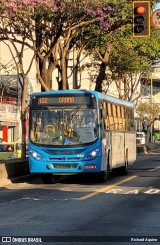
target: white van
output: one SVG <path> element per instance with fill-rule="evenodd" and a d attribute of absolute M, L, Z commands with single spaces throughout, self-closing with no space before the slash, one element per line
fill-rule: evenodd
<path fill-rule="evenodd" d="M 146 142 L 146 137 L 144 132 L 137 132 L 136 135 L 136 143 L 139 144 L 145 144 Z"/>

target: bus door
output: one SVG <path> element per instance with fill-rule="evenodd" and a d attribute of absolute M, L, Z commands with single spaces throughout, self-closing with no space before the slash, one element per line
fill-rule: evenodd
<path fill-rule="evenodd" d="M 125 137 L 124 139 L 125 135 L 124 132 L 112 132 L 112 162 L 113 166 L 111 167 L 116 168 L 124 165 L 125 161 Z"/>
<path fill-rule="evenodd" d="M 101 131 L 102 143 L 102 166 L 101 170 L 107 170 L 107 154 L 108 156 L 107 152 L 108 148 L 107 140 L 109 139 L 108 137 L 109 132 L 106 132 L 105 127 L 106 110 L 106 103 L 101 101 L 100 104 L 100 127 Z"/>
<path fill-rule="evenodd" d="M 124 166 L 125 160 L 125 136 L 124 129 L 122 132 L 121 127 L 121 110 L 120 106 L 113 103 L 111 105 L 113 121 L 112 134 L 112 167 L 115 168 L 122 166 Z"/>

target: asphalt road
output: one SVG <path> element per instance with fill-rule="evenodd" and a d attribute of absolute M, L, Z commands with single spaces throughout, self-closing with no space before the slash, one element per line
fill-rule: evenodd
<path fill-rule="evenodd" d="M 90 176 L 84 176 L 64 178 L 61 181 L 54 184 L 44 185 L 39 177 L 24 182 L 9 184 L 0 188 L 0 235 L 3 236 L 3 244 L 7 244 L 7 238 L 14 244 L 21 244 L 25 242 L 37 241 L 38 245 L 42 240 L 46 244 L 129 244 L 133 243 L 140 244 L 151 241 L 153 245 L 160 243 L 160 153 L 155 153 L 148 155 L 139 156 L 134 164 L 129 169 L 129 174 L 126 176 L 119 176 L 115 171 L 109 180 L 104 184 L 94 181 Z M 26 239 L 37 239 L 38 240 L 28 240 Z"/>

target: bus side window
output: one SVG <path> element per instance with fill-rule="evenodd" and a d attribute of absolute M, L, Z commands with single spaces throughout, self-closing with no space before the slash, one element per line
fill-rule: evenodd
<path fill-rule="evenodd" d="M 129 131 L 130 131 L 131 126 L 130 113 L 130 109 L 129 108 L 125 108 L 125 112 L 126 124 L 126 130 Z"/>
<path fill-rule="evenodd" d="M 114 128 L 114 122 L 113 111 L 112 104 L 108 103 L 108 107 L 109 119 L 110 130 L 113 130 Z"/>
<path fill-rule="evenodd" d="M 105 125 L 106 130 L 109 130 L 110 128 L 109 117 L 108 106 L 108 102 L 106 102 L 106 112 Z"/>
<path fill-rule="evenodd" d="M 100 125 L 102 132 L 102 138 L 106 137 L 105 136 L 105 131 L 104 118 L 104 103 L 103 105 L 101 101 L 100 108 Z"/>
<path fill-rule="evenodd" d="M 107 102 L 103 102 L 103 114 L 104 128 L 105 132 L 107 130 L 109 130 L 109 122 L 108 111 Z"/>
<path fill-rule="evenodd" d="M 115 130 L 119 130 L 119 126 L 118 113 L 118 107 L 117 109 L 118 106 L 117 105 L 113 105 L 113 110 L 114 122 L 114 126 Z"/>
<path fill-rule="evenodd" d="M 122 124 L 122 130 L 125 130 L 125 126 L 126 122 L 124 114 L 124 108 L 125 107 L 121 106 L 121 110 Z"/>
<path fill-rule="evenodd" d="M 108 130 L 109 130 L 109 117 L 107 115 L 107 118 L 105 120 L 105 129 Z"/>
<path fill-rule="evenodd" d="M 128 119 L 129 123 L 128 121 L 129 126 L 129 130 L 132 131 L 134 130 L 134 117 L 133 110 L 132 109 L 128 109 L 128 113 L 129 117 Z"/>
<path fill-rule="evenodd" d="M 109 129 L 112 130 L 113 128 L 113 120 L 111 108 L 111 104 L 109 103 L 107 104 L 108 112 L 108 117 Z"/>
<path fill-rule="evenodd" d="M 117 115 L 118 125 L 118 129 L 121 130 L 122 126 L 122 122 L 121 113 L 120 106 L 117 105 Z"/>
<path fill-rule="evenodd" d="M 131 130 L 134 130 L 134 112 L 135 111 L 131 110 Z"/>
<path fill-rule="evenodd" d="M 110 130 L 113 130 L 114 128 L 114 122 L 113 117 L 109 117 Z"/>

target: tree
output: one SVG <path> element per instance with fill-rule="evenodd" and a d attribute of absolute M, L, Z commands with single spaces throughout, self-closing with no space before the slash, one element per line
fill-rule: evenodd
<path fill-rule="evenodd" d="M 153 103 L 150 101 L 146 102 L 144 102 L 139 104 L 136 109 L 137 116 L 138 116 L 142 124 L 145 122 L 143 121 L 147 121 L 147 142 L 149 142 L 149 140 L 151 132 L 151 127 L 153 126 L 154 122 L 157 118 L 158 115 L 160 115 L 160 104 L 154 103 Z"/>
<path fill-rule="evenodd" d="M 64 0 L 60 1 L 56 0 L 55 1 L 45 0 L 1 0 L 0 13 L 0 41 L 8 41 L 10 44 L 7 44 L 12 53 L 11 45 L 16 52 L 16 58 L 13 56 L 16 66 L 18 75 L 23 77 L 22 91 L 23 94 L 21 104 L 22 139 L 25 148 L 25 105 L 27 84 L 26 78 L 35 57 L 38 78 L 42 86 L 43 90 L 49 91 L 52 86 L 52 71 L 57 68 L 61 74 L 61 80 L 59 83 L 59 89 L 68 89 L 67 78 L 67 64 L 70 50 L 72 49 L 76 42 L 75 35 L 81 28 L 96 22 L 105 28 L 106 22 L 108 26 L 110 14 L 115 10 L 107 5 L 105 1 L 85 1 L 83 0 L 75 2 Z M 33 52 L 33 57 L 27 71 L 24 70 L 23 61 L 23 52 L 25 47 L 30 48 Z M 17 47 L 17 44 L 21 46 L 20 51 Z M 24 147 L 23 154 L 25 154 L 25 149 Z"/>
<path fill-rule="evenodd" d="M 146 39 L 140 39 L 130 38 L 126 39 L 124 36 L 118 39 L 120 41 L 115 44 L 111 54 L 111 58 L 109 62 L 109 68 L 112 72 L 112 77 L 116 84 L 119 92 L 119 97 L 124 99 L 128 99 L 133 101 L 137 101 L 137 100 L 142 94 L 137 92 L 137 87 L 140 86 L 142 78 L 149 78 L 152 68 L 152 61 L 156 58 L 154 57 L 160 58 L 160 45 L 159 47 L 160 37 L 158 31 L 152 30 L 151 37 Z M 122 93 L 122 89 L 124 89 L 124 93 Z"/>
<path fill-rule="evenodd" d="M 102 91 L 102 85 L 105 79 L 105 72 L 110 60 L 111 55 L 113 55 L 112 51 L 116 45 L 123 37 L 117 38 L 116 30 L 123 31 L 126 39 L 131 37 L 132 7 L 130 0 L 124 1 L 125 0 L 120 1 L 116 0 L 112 1 L 98 0 L 81 1 L 59 0 L 52 1 L 50 0 L 12 0 L 8 2 L 8 0 L 1 0 L 2 3 L 0 7 L 1 21 L 0 30 L 1 40 L 7 39 L 17 43 L 21 43 L 21 45 L 25 38 L 25 45 L 29 47 L 34 52 L 36 59 L 37 75 L 44 91 L 50 90 L 52 82 L 52 73 L 54 69 L 57 69 L 61 75 L 61 79 L 59 82 L 59 89 L 64 89 L 68 88 L 67 79 L 67 68 L 69 55 L 73 47 L 74 47 L 81 42 L 83 47 L 88 50 L 88 54 L 93 54 L 100 63 L 99 68 L 99 73 L 96 79 L 96 90 Z M 124 76 L 128 78 L 128 74 L 125 70 Z M 144 57 L 144 50 L 140 49 Z M 155 3 L 158 2 L 154 0 L 150 3 Z M 123 56 L 123 52 L 121 50 L 121 56 Z M 126 84 L 130 84 L 128 79 Z M 115 66 L 118 67 L 119 63 Z"/>
<path fill-rule="evenodd" d="M 21 137 L 22 147 L 22 158 L 25 158 L 26 156 L 26 131 L 25 120 L 26 122 L 25 113 L 26 106 L 27 90 L 27 77 L 32 65 L 34 58 L 34 54 L 27 69 L 26 71 L 24 68 L 24 62 L 25 62 L 23 58 L 24 54 L 25 45 L 23 43 L 21 46 L 17 47 L 14 42 L 10 41 L 9 43 L 5 42 L 4 42 L 7 46 L 9 49 L 15 64 L 17 73 L 19 79 L 19 83 L 21 87 L 22 98 L 21 101 L 21 113 L 20 113 L 22 133 Z M 22 81 L 21 83 L 21 79 L 22 77 Z M 15 54 L 13 53 L 15 52 Z M 13 51 L 14 49 L 14 52 Z"/>
<path fill-rule="evenodd" d="M 98 74 L 95 79 L 95 90 L 102 92 L 102 84 L 106 77 L 105 74 L 108 63 L 110 59 L 110 54 L 114 44 L 117 40 L 115 37 L 115 32 L 125 26 L 126 26 L 132 22 L 132 16 L 131 14 L 132 10 L 132 6 L 130 1 L 119 1 L 116 0 L 112 1 L 108 1 L 108 4 L 113 8 L 117 10 L 112 13 L 112 20 L 109 26 L 106 26 L 106 28 L 99 28 L 99 27 L 96 22 L 93 25 L 83 29 L 80 40 L 82 40 L 82 44 L 86 43 L 85 49 L 92 58 L 93 56 L 93 60 L 96 60 L 96 67 L 99 66 L 98 73 Z"/>
<path fill-rule="evenodd" d="M 132 7 L 131 2 L 125 1 L 125 6 L 123 1 L 119 2 L 115 1 L 113 3 L 121 12 L 121 20 L 116 12 L 115 21 L 111 27 L 110 32 L 104 32 L 102 29 L 101 32 L 95 28 L 93 28 L 97 31 L 93 33 L 92 28 L 90 31 L 92 34 L 92 42 L 87 46 L 87 50 L 93 57 L 93 64 L 95 64 L 97 73 L 98 74 L 95 78 L 95 90 L 103 91 L 103 86 L 107 83 L 108 85 L 108 78 L 106 75 L 106 70 L 109 69 L 112 73 L 111 79 L 115 81 L 117 86 L 117 89 L 119 93 L 119 97 L 125 99 L 137 100 L 141 94 L 136 92 L 139 85 L 142 76 L 146 76 L 145 71 L 149 71 L 151 68 L 151 62 L 155 57 L 160 58 L 160 49 L 159 42 L 160 40 L 159 31 L 152 28 L 150 38 L 132 38 Z M 158 1 L 151 1 L 152 4 Z M 90 35 L 88 34 L 88 40 Z"/>
<path fill-rule="evenodd" d="M 68 89 L 67 78 L 67 64 L 70 52 L 76 41 L 75 34 L 83 27 L 97 23 L 107 29 L 111 21 L 111 13 L 117 10 L 107 5 L 105 0 L 92 0 L 87 1 L 83 0 L 79 1 L 61 0 L 62 1 L 57 0 L 53 1 L 49 0 L 12 0 L 8 2 L 8 0 L 3 0 L 0 8 L 1 20 L 0 30 L 1 40 L 9 40 L 15 43 L 23 43 L 33 51 L 36 57 L 36 63 L 38 78 L 44 90 L 50 90 L 52 82 L 52 71 L 57 68 L 61 75 L 61 81 L 58 88 L 64 89 Z"/>

